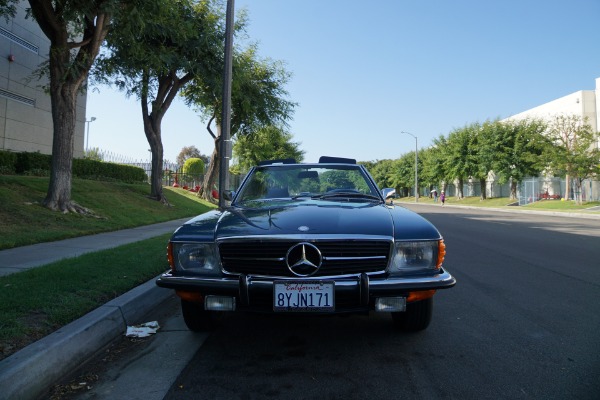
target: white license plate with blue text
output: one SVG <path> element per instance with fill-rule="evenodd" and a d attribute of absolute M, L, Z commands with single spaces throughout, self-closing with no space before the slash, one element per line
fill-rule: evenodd
<path fill-rule="evenodd" d="M 274 303 L 273 305 L 274 311 L 295 311 L 302 312 L 306 311 L 321 312 L 334 311 L 334 281 L 276 281 L 274 284 Z"/>

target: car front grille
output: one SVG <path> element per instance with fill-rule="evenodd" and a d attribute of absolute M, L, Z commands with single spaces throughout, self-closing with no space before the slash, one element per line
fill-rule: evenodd
<path fill-rule="evenodd" d="M 317 247 L 321 253 L 323 259 L 321 267 L 311 276 L 326 276 L 350 274 L 380 272 L 386 269 L 390 253 L 391 241 L 373 240 L 328 240 L 304 241 Z M 296 276 L 288 269 L 286 261 L 286 256 L 291 247 L 303 241 L 284 240 L 246 240 L 244 241 L 224 241 L 219 244 L 219 251 L 223 268 L 226 272 L 250 275 L 256 275 L 286 277 Z"/>

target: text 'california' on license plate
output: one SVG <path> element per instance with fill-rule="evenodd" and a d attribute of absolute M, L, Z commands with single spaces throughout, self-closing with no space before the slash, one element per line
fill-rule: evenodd
<path fill-rule="evenodd" d="M 334 281 L 274 281 L 274 311 L 307 312 L 305 311 L 321 312 L 334 311 Z"/>

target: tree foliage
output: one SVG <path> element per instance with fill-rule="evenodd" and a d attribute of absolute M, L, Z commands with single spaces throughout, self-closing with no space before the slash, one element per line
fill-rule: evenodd
<path fill-rule="evenodd" d="M 88 213 L 88 210 L 72 201 L 71 192 L 73 157 L 73 148 L 75 129 L 77 96 L 87 80 L 90 69 L 99 52 L 100 47 L 111 27 L 111 18 L 118 13 L 123 15 L 143 1 L 129 0 L 87 0 L 71 1 L 29 0 L 29 11 L 50 43 L 49 59 L 46 65 L 41 66 L 41 75 L 49 75 L 49 88 L 52 109 L 53 127 L 52 165 L 48 191 L 43 203 L 47 208 L 63 212 L 71 212 Z M 17 1 L 4 0 L 0 4 L 0 11 L 6 18 L 14 14 L 14 5 Z"/>
<path fill-rule="evenodd" d="M 212 82 L 217 74 L 221 59 L 224 34 L 222 26 L 222 13 L 217 12 L 213 1 L 205 1 L 179 0 L 174 2 L 166 1 L 146 2 L 137 9 L 137 18 L 115 16 L 115 28 L 107 38 L 107 52 L 99 61 L 96 77 L 99 82 L 112 84 L 127 94 L 136 96 L 140 101 L 144 129 L 152 154 L 152 169 L 150 197 L 166 204 L 162 189 L 163 152 L 161 122 L 178 93 L 194 78 L 200 76 Z"/>
<path fill-rule="evenodd" d="M 188 158 L 200 158 L 203 162 L 205 166 L 210 161 L 209 157 L 201 153 L 197 147 L 192 145 L 193 146 L 184 146 L 181 150 L 176 159 L 176 161 L 179 166 L 183 166 L 185 162 Z"/>
<path fill-rule="evenodd" d="M 234 164 L 231 168 L 232 171 L 239 173 L 245 173 L 253 166 L 264 160 L 292 158 L 298 162 L 302 162 L 304 158 L 304 151 L 300 150 L 300 143 L 293 142 L 292 134 L 286 132 L 284 128 L 279 126 L 270 125 L 258 129 L 257 131 L 244 135 L 239 136 L 236 140 L 233 147 Z"/>
<path fill-rule="evenodd" d="M 575 183 L 575 196 L 577 203 L 581 204 L 581 184 L 584 179 L 600 175 L 600 151 L 598 147 L 598 133 L 593 131 L 590 124 L 586 120 L 574 115 L 558 115 L 549 124 L 547 133 L 550 140 L 553 144 L 544 154 L 550 170 L 554 173 L 571 177 Z"/>
<path fill-rule="evenodd" d="M 199 158 L 188 158 L 183 165 L 182 169 L 184 174 L 189 174 L 198 176 L 204 173 L 204 170 L 205 166 L 203 161 Z"/>
<path fill-rule="evenodd" d="M 442 135 L 434 139 L 432 147 L 419 150 L 418 166 L 420 186 L 445 190 L 448 183 L 457 182 L 457 197 L 462 197 L 462 189 L 464 180 L 469 178 L 478 179 L 482 188 L 485 188 L 488 174 L 493 171 L 504 182 L 511 181 L 513 195 L 515 195 L 517 183 L 525 177 L 539 174 L 543 171 L 545 164 L 544 151 L 550 143 L 544 134 L 545 124 L 537 120 L 526 120 L 517 122 L 486 121 L 484 124 L 474 123 L 453 130 L 447 137 Z M 372 175 L 380 187 L 394 187 L 400 192 L 407 193 L 409 188 L 414 188 L 414 152 L 408 152 L 396 160 L 384 160 L 371 163 Z M 482 189 L 482 198 L 486 192 Z"/>
<path fill-rule="evenodd" d="M 283 67 L 283 63 L 266 59 L 260 59 L 257 55 L 255 45 L 242 50 L 234 48 L 232 69 L 231 118 L 231 137 L 252 133 L 266 126 L 278 126 L 287 127 L 287 121 L 291 118 L 296 104 L 287 99 L 288 95 L 285 87 L 291 76 Z M 210 164 L 204 180 L 203 188 L 212 188 L 217 180 L 220 155 L 220 144 L 222 105 L 222 80 L 224 68 L 221 68 L 216 80 L 199 75 L 195 77 L 183 93 L 187 103 L 196 107 L 208 120 L 207 130 L 215 142 L 215 148 L 212 154 Z M 214 200 L 210 191 L 204 189 L 198 194 L 208 200 Z M 215 133 L 210 126 L 214 123 L 216 127 Z"/>

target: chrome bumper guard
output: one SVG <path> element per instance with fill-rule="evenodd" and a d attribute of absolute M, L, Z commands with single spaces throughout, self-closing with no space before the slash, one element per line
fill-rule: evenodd
<path fill-rule="evenodd" d="M 237 277 L 225 277 L 215 278 L 192 276 L 178 276 L 168 272 L 164 273 L 156 280 L 156 284 L 160 287 L 184 291 L 192 291 L 210 295 L 232 296 L 238 298 L 241 306 L 249 306 L 251 297 L 273 295 L 273 281 L 289 280 L 293 281 L 304 280 L 329 280 L 335 282 L 335 298 L 346 297 L 353 297 L 361 307 L 368 307 L 372 299 L 379 297 L 396 296 L 414 291 L 452 288 L 456 282 L 454 277 L 442 269 L 438 274 L 428 276 L 383 278 L 370 276 L 364 273 L 355 275 L 332 276 L 313 278 L 279 278 L 249 275 L 241 275 Z"/>

